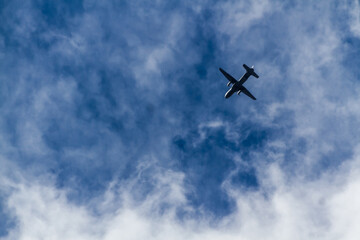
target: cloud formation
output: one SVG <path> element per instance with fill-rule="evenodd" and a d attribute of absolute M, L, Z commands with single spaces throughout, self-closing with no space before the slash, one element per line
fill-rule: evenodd
<path fill-rule="evenodd" d="M 133 204 L 131 189 L 131 184 L 117 188 L 111 187 L 104 196 L 96 200 L 98 205 L 96 214 L 85 206 L 81 206 L 68 202 L 65 191 L 57 190 L 51 184 L 41 183 L 20 183 L 11 185 L 12 191 L 8 200 L 8 206 L 17 219 L 16 226 L 6 239 L 36 239 L 41 238 L 58 239 L 62 238 L 73 239 L 139 239 L 147 238 L 154 239 L 204 239 L 259 239 L 287 239 L 291 237 L 298 239 L 310 238 L 317 239 L 355 239 L 358 232 L 356 222 L 357 213 L 359 209 L 357 194 L 359 187 L 359 154 L 339 168 L 337 172 L 324 174 L 321 178 L 304 183 L 303 179 L 292 179 L 290 184 L 277 164 L 271 164 L 266 172 L 267 176 L 262 177 L 264 181 L 262 191 L 256 192 L 243 192 L 236 188 L 228 189 L 230 195 L 236 199 L 237 210 L 222 219 L 214 225 L 206 218 L 195 219 L 187 218 L 179 220 L 176 215 L 176 209 L 181 206 L 186 205 L 183 186 L 183 175 L 175 172 L 158 172 L 157 179 L 153 179 L 158 187 L 140 204 Z M 122 193 L 120 198 L 115 197 L 116 193 Z"/>
<path fill-rule="evenodd" d="M 326 1 L 303 3 L 258 1 L 224 2 L 199 1 L 191 4 L 162 2 L 144 3 L 110 1 L 101 3 L 89 0 L 54 3 L 31 1 L 25 4 L 15 1 L 1 5 L 0 52 L 1 145 L 0 212 L 1 216 L 0 231 L 3 239 L 240 239 L 355 239 L 359 235 L 356 225 L 359 208 L 359 106 L 358 70 L 353 63 L 359 47 L 356 12 L 358 1 L 338 5 Z M 249 79 L 245 86 L 259 99 L 254 102 L 241 95 L 225 101 L 226 81 L 216 69 L 220 66 L 235 76 L 242 74 L 242 63 L 256 66 L 260 79 Z"/>

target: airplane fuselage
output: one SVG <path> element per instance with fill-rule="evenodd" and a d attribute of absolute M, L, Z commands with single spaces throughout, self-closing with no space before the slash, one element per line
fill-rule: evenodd
<path fill-rule="evenodd" d="M 235 92 L 239 92 L 241 88 L 242 84 L 243 83 L 249 78 L 251 74 L 247 72 L 234 84 L 233 85 L 227 92 L 226 91 L 225 98 L 228 98 L 232 96 Z"/>

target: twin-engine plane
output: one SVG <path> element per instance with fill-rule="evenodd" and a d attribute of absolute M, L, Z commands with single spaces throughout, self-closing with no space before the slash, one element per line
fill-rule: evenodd
<path fill-rule="evenodd" d="M 234 85 L 226 92 L 225 97 L 226 98 L 228 98 L 236 92 L 237 92 L 238 95 L 242 92 L 254 100 L 256 100 L 256 99 L 243 85 L 247 79 L 251 76 L 255 76 L 253 77 L 258 78 L 260 77 L 254 72 L 254 66 L 250 67 L 252 68 L 249 67 L 245 64 L 243 64 L 244 69 L 245 67 L 246 73 L 237 81 L 236 79 L 226 72 L 221 68 L 218 69 L 222 72 L 222 73 L 229 81 L 230 82 L 226 85 L 229 86 Z"/>

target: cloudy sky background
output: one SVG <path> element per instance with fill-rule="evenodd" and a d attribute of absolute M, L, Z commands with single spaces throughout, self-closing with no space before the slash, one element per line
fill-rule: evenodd
<path fill-rule="evenodd" d="M 0 239 L 9 239 L 291 239 L 357 239 L 360 234 L 360 89 L 360 6 L 359 1 L 186 1 L 182 2 L 156 1 L 24 1 L 0 1 Z M 251 78 L 244 84 L 258 100 L 254 101 L 242 94 L 225 100 L 226 80 L 217 69 L 221 67 L 237 78 L 244 73 L 243 64 L 254 65 L 260 79 Z"/>

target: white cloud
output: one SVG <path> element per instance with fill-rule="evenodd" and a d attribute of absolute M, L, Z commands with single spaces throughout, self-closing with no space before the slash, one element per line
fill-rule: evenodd
<path fill-rule="evenodd" d="M 266 0 L 259 0 L 255 1 L 229 1 L 225 3 L 220 2 L 217 6 L 221 9 L 219 18 L 220 20 L 217 27 L 220 32 L 228 34 L 230 38 L 234 41 L 238 35 L 242 33 L 246 30 L 252 27 L 257 21 L 261 21 L 264 17 L 264 15 L 273 11 L 277 8 L 277 3 L 272 3 Z"/>
<path fill-rule="evenodd" d="M 349 24 L 350 25 L 350 29 L 352 32 L 356 37 L 360 37 L 360 4 L 358 0 L 353 0 L 351 4 L 348 6 L 351 17 L 351 20 Z"/>
<path fill-rule="evenodd" d="M 186 216 L 182 221 L 175 215 L 179 208 L 192 213 L 192 206 L 187 202 L 184 173 L 153 166 L 153 156 L 142 161 L 137 170 L 138 175 L 123 182 L 114 181 L 106 193 L 84 206 L 69 201 L 66 196 L 71 189 L 60 190 L 56 188 L 53 179 L 47 177 L 42 181 L 32 176 L 26 176 L 15 182 L 12 177 L 2 177 L 0 186 L 6 194 L 7 206 L 16 219 L 16 226 L 5 239 L 204 239 L 357 239 L 359 235 L 357 225 L 360 208 L 360 162 L 360 155 L 358 150 L 359 97 L 352 84 L 342 78 L 349 71 L 342 64 L 342 45 L 338 30 L 331 25 L 331 16 L 327 8 L 317 8 L 312 5 L 304 4 L 285 10 L 267 1 L 258 1 L 249 3 L 225 3 L 221 9 L 221 21 L 216 25 L 219 33 L 231 35 L 230 47 L 238 44 L 238 40 L 245 30 L 259 22 L 269 13 L 278 10 L 283 18 L 286 34 L 277 36 L 284 38 L 283 54 L 289 57 L 289 65 L 279 67 L 274 61 L 262 60 L 259 68 L 263 71 L 257 90 L 269 101 L 258 108 L 248 107 L 233 109 L 239 116 L 233 125 L 220 118 L 199 124 L 201 140 L 206 138 L 206 129 L 224 127 L 228 138 L 234 141 L 239 138 L 233 127 L 249 119 L 263 126 L 277 126 L 278 114 L 287 110 L 294 116 L 288 119 L 294 124 L 288 133 L 266 143 L 263 149 L 251 153 L 256 166 L 260 185 L 258 191 L 244 192 L 231 185 L 228 178 L 222 186 L 236 202 L 237 210 L 215 223 L 212 216 L 204 214 L 199 217 Z M 19 117 L 18 129 L 21 134 L 18 147 L 26 153 L 43 154 L 49 151 L 42 138 L 43 120 L 64 104 L 66 110 L 59 113 L 65 119 L 71 108 L 68 103 L 81 98 L 76 85 L 72 79 L 61 79 L 50 86 L 43 82 L 30 94 L 26 94 L 30 84 L 25 80 L 35 74 L 43 79 L 55 76 L 22 64 L 21 69 L 19 87 L 8 101 L 8 108 L 1 111 L 8 115 L 15 107 Z M 169 19 L 162 43 L 149 46 L 141 45 L 141 39 L 130 34 L 126 38 L 131 49 L 129 54 L 136 82 L 147 87 L 155 83 L 162 89 L 170 83 L 160 75 L 163 64 L 176 62 L 174 47 L 185 38 L 189 22 L 175 15 Z M 102 33 L 95 16 L 85 15 L 84 19 L 80 19 L 74 29 L 82 29 L 81 35 L 63 36 L 50 52 L 55 55 L 62 52 L 65 57 L 76 58 L 76 53 L 84 54 L 93 47 L 103 49 L 101 42 Z M 323 156 L 337 151 L 344 145 L 348 146 L 353 156 L 349 159 L 341 156 L 339 168 L 331 168 L 312 179 L 307 175 Z M 104 158 L 102 147 L 96 146 L 64 150 L 64 156 L 70 159 L 85 159 L 83 165 L 89 164 L 88 159 Z M 135 201 L 137 189 L 142 181 L 148 181 L 155 186 L 143 201 Z M 109 47 L 103 57 L 112 66 L 125 62 L 123 57 L 114 56 L 123 52 Z M 113 156 L 125 156 L 119 139 L 110 134 L 110 145 L 103 148 L 114 150 Z M 199 55 L 190 51 L 185 43 L 184 49 L 189 53 L 181 60 L 187 63 L 181 67 L 195 64 L 200 60 Z M 294 162 L 294 172 L 289 173 L 282 167 L 288 148 L 295 153 L 285 160 Z M 280 86 L 285 86 L 284 100 L 271 100 L 272 92 Z M 94 73 L 90 82 L 92 93 L 97 94 L 100 77 Z M 17 96 L 29 95 L 30 105 L 16 106 Z M 17 34 L 25 34 L 26 28 L 34 32 L 31 19 L 30 25 L 24 24 L 16 29 Z M 299 151 L 296 142 L 301 138 L 307 143 L 304 152 Z M 13 148 L 2 135 L 1 140 L 7 150 Z M 162 154 L 169 158 L 166 144 L 161 144 Z M 142 176 L 150 167 L 152 177 L 145 180 Z M 43 56 L 34 58 L 36 63 L 46 65 Z M 103 132 L 109 131 L 93 123 L 88 125 Z M 13 172 L 17 174 L 16 167 L 2 160 Z M 257 43 L 266 44 L 261 39 L 248 45 L 255 48 Z M 169 118 L 176 122 L 174 114 L 169 114 Z M 235 161 L 241 162 L 240 156 L 234 156 Z M 239 54 L 235 51 L 229 58 L 233 58 Z M 81 129 L 81 122 L 76 124 L 76 129 Z M 34 115 L 27 115 L 29 108 Z M 75 120 L 69 116 L 71 124 Z M 160 78 L 152 81 L 153 76 Z M 127 71 L 126 66 L 119 67 Z M 1 174 L 10 176 L 9 172 Z M 128 116 L 134 112 L 129 110 Z"/>
<path fill-rule="evenodd" d="M 66 197 L 66 191 L 56 189 L 48 179 L 47 183 L 25 179 L 16 183 L 9 181 L 5 185 L 3 180 L 2 188 L 8 191 L 7 205 L 16 219 L 16 226 L 5 239 L 86 239 L 188 239 L 290 239 L 357 239 L 359 232 L 357 224 L 360 208 L 360 180 L 359 176 L 360 168 L 360 157 L 359 150 L 352 160 L 342 165 L 338 170 L 324 174 L 317 180 L 309 181 L 299 178 L 289 181 L 276 163 L 269 165 L 261 179 L 261 190 L 257 192 L 242 192 L 235 188 L 229 189 L 236 200 L 238 208 L 235 212 L 214 224 L 204 216 L 200 218 L 187 217 L 182 220 L 177 219 L 174 210 L 179 207 L 187 207 L 184 195 L 183 177 L 181 173 L 159 170 L 152 180 L 156 182 L 157 188 L 140 204 L 133 204 L 131 188 L 125 185 L 119 188 L 110 188 L 108 192 L 100 202 L 108 204 L 96 215 L 89 207 L 77 205 L 68 201 Z M 165 211 L 161 211 L 164 203 L 169 203 L 168 207 Z M 108 196 L 120 194 L 121 198 L 113 198 Z"/>

